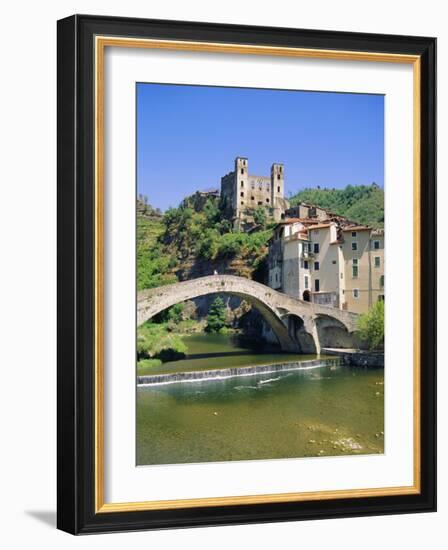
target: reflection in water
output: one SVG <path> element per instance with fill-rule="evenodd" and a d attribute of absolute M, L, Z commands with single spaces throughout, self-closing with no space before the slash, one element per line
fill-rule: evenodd
<path fill-rule="evenodd" d="M 141 465 L 198 462 L 380 453 L 384 452 L 384 402 L 383 369 L 367 370 L 333 366 L 315 369 L 282 373 L 272 373 L 213 381 L 202 381 L 138 388 L 137 393 L 137 463 Z M 285 361 L 285 354 L 271 354 L 272 361 L 266 360 L 266 354 L 247 355 L 247 350 L 235 349 L 229 339 L 209 340 L 209 336 L 202 335 L 197 347 L 188 343 L 192 355 L 207 353 L 245 352 L 240 356 L 188 359 L 163 365 L 163 372 L 169 372 L 218 368 L 217 361 L 224 361 L 219 367 L 250 364 Z"/>

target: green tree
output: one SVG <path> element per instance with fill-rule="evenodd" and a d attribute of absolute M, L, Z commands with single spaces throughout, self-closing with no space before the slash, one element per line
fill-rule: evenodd
<path fill-rule="evenodd" d="M 370 350 L 384 349 L 384 301 L 377 301 L 368 312 L 360 316 L 357 324 L 357 328 L 360 339 L 365 342 Z"/>
<path fill-rule="evenodd" d="M 254 219 L 255 223 L 263 228 L 265 228 L 267 221 L 267 216 L 265 208 L 261 207 L 257 207 L 254 211 Z"/>
<path fill-rule="evenodd" d="M 224 301 L 218 296 L 213 302 L 209 308 L 209 312 L 207 318 L 207 324 L 205 330 L 208 332 L 220 332 L 226 325 L 226 313 Z"/>

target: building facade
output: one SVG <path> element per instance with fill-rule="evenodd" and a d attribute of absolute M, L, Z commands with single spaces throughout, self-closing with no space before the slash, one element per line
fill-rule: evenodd
<path fill-rule="evenodd" d="M 272 164 L 270 176 L 260 176 L 249 174 L 248 158 L 238 157 L 235 160 L 234 170 L 221 178 L 221 199 L 222 207 L 228 218 L 233 220 L 235 226 L 240 226 L 242 222 L 250 222 L 256 209 L 262 207 L 270 217 L 279 222 L 290 204 L 284 199 L 284 164 L 276 163 Z"/>
<path fill-rule="evenodd" d="M 363 314 L 378 300 L 384 300 L 384 231 L 353 223 L 339 216 L 321 217 L 314 217 L 288 218 L 278 223 L 270 242 L 268 261 L 269 268 L 268 285 L 277 290 L 300 299 Z M 306 213 L 299 210 L 295 213 Z"/>

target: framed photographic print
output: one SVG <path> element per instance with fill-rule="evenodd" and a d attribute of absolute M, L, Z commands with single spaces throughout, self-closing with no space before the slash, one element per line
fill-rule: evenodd
<path fill-rule="evenodd" d="M 435 241 L 435 39 L 431 38 L 88 16 L 80 15 L 58 21 L 58 527 L 73 534 L 129 530 L 435 511 L 436 250 Z"/>

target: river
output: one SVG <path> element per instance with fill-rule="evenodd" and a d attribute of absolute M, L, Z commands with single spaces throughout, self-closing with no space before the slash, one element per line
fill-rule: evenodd
<path fill-rule="evenodd" d="M 331 366 L 303 370 L 238 377 L 221 380 L 185 382 L 164 385 L 137 387 L 137 464 L 165 464 L 321 456 L 332 456 L 354 454 L 376 454 L 384 452 L 384 369 L 366 369 L 341 366 Z M 253 366 L 297 361 L 297 354 L 259 353 L 241 346 L 236 338 L 226 335 L 195 334 L 184 337 L 189 353 L 184 360 L 166 363 L 154 370 L 154 374 L 206 370 L 236 366 Z M 300 360 L 311 359 L 317 356 L 299 356 Z"/>

